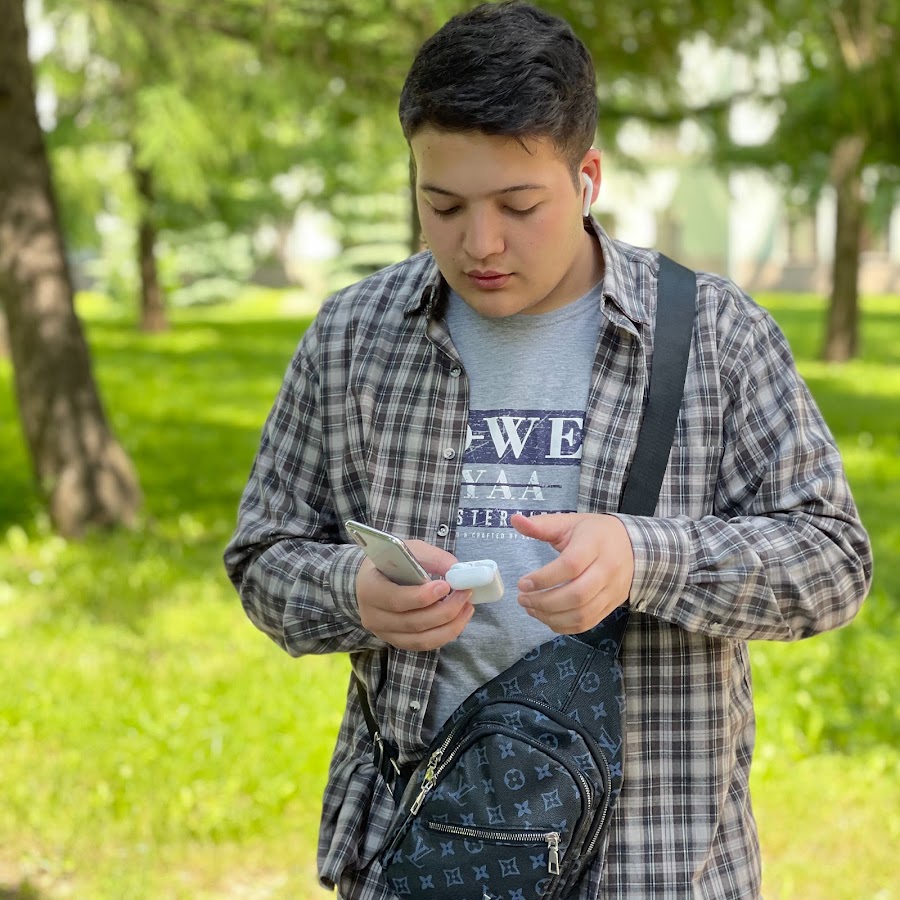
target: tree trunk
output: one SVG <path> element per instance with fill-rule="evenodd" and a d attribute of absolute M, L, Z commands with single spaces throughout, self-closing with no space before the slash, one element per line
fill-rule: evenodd
<path fill-rule="evenodd" d="M 865 140 L 861 135 L 844 137 L 833 150 L 831 162 L 831 176 L 837 197 L 836 228 L 832 286 L 822 358 L 830 362 L 843 362 L 855 357 L 859 348 L 859 302 L 858 287 L 860 252 L 864 207 L 861 188 L 862 159 L 865 149 Z"/>
<path fill-rule="evenodd" d="M 6 2 L 0 20 L 0 298 L 6 314 L 18 405 L 28 450 L 40 489 L 46 498 L 53 524 L 65 536 L 78 536 L 88 525 L 108 525 L 133 522 L 140 504 L 140 490 L 131 462 L 110 431 L 92 374 L 89 351 L 74 310 L 72 282 L 65 255 L 43 136 L 37 119 L 23 2 Z"/>
<path fill-rule="evenodd" d="M 148 332 L 160 332 L 169 328 L 164 297 L 159 279 L 156 257 L 157 230 L 153 215 L 155 197 L 153 186 L 152 173 L 146 169 L 135 167 L 134 172 L 138 193 L 140 197 L 141 210 L 138 231 L 138 259 L 141 283 L 141 315 L 140 324 L 141 330 Z"/>

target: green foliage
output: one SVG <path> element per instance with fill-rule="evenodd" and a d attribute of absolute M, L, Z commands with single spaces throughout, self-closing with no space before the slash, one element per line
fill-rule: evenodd
<path fill-rule="evenodd" d="M 100 257 L 92 272 L 106 291 L 130 300 L 137 294 L 136 229 L 139 218 L 148 218 L 157 230 L 172 233 L 171 245 L 187 244 L 196 230 L 216 222 L 233 234 L 247 233 L 267 220 L 289 220 L 290 212 L 275 183 L 275 176 L 291 169 L 304 145 L 303 110 L 326 82 L 326 73 L 307 68 L 298 79 L 296 66 L 279 59 L 263 64 L 261 48 L 214 30 L 195 30 L 163 9 L 98 0 L 85 3 L 57 0 L 47 14 L 57 34 L 56 47 L 39 65 L 41 79 L 57 98 L 56 124 L 48 135 L 67 235 L 74 247 L 96 251 Z M 179 278 L 179 266 L 169 267 L 168 276 Z M 116 235 L 103 225 L 116 221 Z M 142 188 L 138 185 L 138 172 L 146 174 Z M 214 282 L 207 290 L 220 290 L 224 284 Z"/>
<path fill-rule="evenodd" d="M 289 217 L 287 198 L 276 187 L 276 176 L 300 169 L 311 188 L 301 200 L 336 213 L 338 236 L 353 247 L 352 224 L 342 212 L 364 196 L 392 194 L 408 205 L 406 151 L 395 112 L 400 87 L 417 48 L 448 18 L 471 5 L 454 0 L 427 3 L 399 0 L 381 5 L 362 0 L 325 4 L 310 0 L 251 0 L 226 4 L 196 3 L 185 0 L 47 0 L 58 43 L 40 66 L 41 77 L 58 98 L 57 121 L 48 137 L 54 156 L 67 233 L 77 247 L 100 250 L 104 289 L 126 293 L 131 277 L 114 248 L 93 236 L 98 214 L 105 212 L 121 218 L 129 241 L 140 214 L 149 214 L 158 230 L 189 231 L 211 221 L 224 223 L 231 231 L 245 231 L 266 223 L 283 224 Z M 601 104 L 617 108 L 617 116 L 603 119 L 608 140 L 629 109 L 668 108 L 677 101 L 681 42 L 699 30 L 724 35 L 734 17 L 712 2 L 679 0 L 634 12 L 626 3 L 596 4 L 572 0 L 546 0 L 547 10 L 567 17 L 599 61 Z M 153 197 L 140 197 L 131 183 L 138 169 L 149 173 Z M 408 214 L 395 219 L 408 231 Z"/>
<path fill-rule="evenodd" d="M 135 251 L 133 233 L 114 217 L 109 217 L 102 220 L 96 232 L 99 246 L 96 251 L 88 254 L 83 265 L 86 275 L 95 281 L 108 296 L 124 308 L 132 308 L 139 289 L 138 262 Z"/>
<path fill-rule="evenodd" d="M 250 627 L 219 562 L 265 416 L 299 336 L 309 320 L 302 296 L 258 290 L 227 306 L 175 310 L 171 334 L 138 335 L 101 295 L 79 297 L 104 396 L 116 431 L 139 469 L 147 512 L 137 532 L 95 533 L 79 544 L 52 535 L 35 496 L 13 408 L 9 363 L 0 365 L 0 653 L 3 660 L 0 726 L 0 885 L 8 871 L 47 893 L 102 898 L 270 896 L 294 900 L 317 897 L 313 864 L 320 794 L 346 691 L 347 660 L 337 657 L 292 660 Z M 822 315 L 820 298 L 768 297 L 838 440 L 876 553 L 876 584 L 858 621 L 840 632 L 792 645 L 752 646 L 760 736 L 753 783 L 766 860 L 766 897 L 888 897 L 895 869 L 900 783 L 896 702 L 900 535 L 895 516 L 900 463 L 900 299 L 866 299 L 863 359 L 836 369 L 812 362 Z"/>
<path fill-rule="evenodd" d="M 191 205 L 202 209 L 208 202 L 209 184 L 208 173 L 227 163 L 227 149 L 220 136 L 214 132 L 202 110 L 184 96 L 180 86 L 174 82 L 147 86 L 136 94 L 133 126 L 130 137 L 134 144 L 135 164 L 154 173 L 156 185 L 163 190 L 173 202 Z"/>
<path fill-rule="evenodd" d="M 102 228 L 98 226 L 98 213 L 102 211 L 127 221 L 136 218 L 136 202 L 123 148 L 96 144 L 81 147 L 61 146 L 55 152 L 53 158 L 53 175 L 56 190 L 63 199 L 60 208 L 62 227 L 70 246 L 77 249 L 105 253 Z"/>
<path fill-rule="evenodd" d="M 170 273 L 172 303 L 177 306 L 221 303 L 237 296 L 249 279 L 254 267 L 254 253 L 249 236 L 243 233 L 230 234 L 223 223 L 212 223 L 189 232 L 171 232 L 164 235 L 163 248 L 165 267 Z"/>
<path fill-rule="evenodd" d="M 756 147 L 734 147 L 723 128 L 719 128 L 717 156 L 723 164 L 751 164 L 771 169 L 789 185 L 803 188 L 811 204 L 831 178 L 831 153 L 842 138 L 859 135 L 866 141 L 862 165 L 869 168 L 869 189 L 881 182 L 894 187 L 900 180 L 896 147 L 900 141 L 900 58 L 895 51 L 900 22 L 900 6 L 892 0 L 877 0 L 861 4 L 844 4 L 834 0 L 817 3 L 800 0 L 764 0 L 758 5 L 762 15 L 760 31 L 735 35 L 733 46 L 754 56 L 762 51 L 772 57 L 772 47 L 781 60 L 774 87 L 761 81 L 754 88 L 759 101 L 777 114 L 777 127 L 771 139 Z"/>

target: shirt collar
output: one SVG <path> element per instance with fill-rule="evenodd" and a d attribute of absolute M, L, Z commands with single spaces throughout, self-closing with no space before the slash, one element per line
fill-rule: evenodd
<path fill-rule="evenodd" d="M 443 278 L 433 257 L 429 253 L 423 279 L 411 292 L 410 296 L 404 307 L 404 317 L 419 313 L 424 311 L 431 315 L 437 306 L 447 287 L 446 283 Z"/>
<path fill-rule="evenodd" d="M 640 291 L 628 259 L 592 216 L 589 223 L 601 246 L 605 266 L 603 299 L 615 305 L 629 320 L 638 325 L 647 325 L 650 320 L 647 308 L 640 295 Z M 433 257 L 430 257 L 423 284 L 412 291 L 404 309 L 404 317 L 425 311 L 430 315 L 440 308 L 442 298 L 446 296 L 447 285 L 441 274 Z"/>
<path fill-rule="evenodd" d="M 604 276 L 603 299 L 615 305 L 625 317 L 637 325 L 647 325 L 650 321 L 650 317 L 632 268 L 632 264 L 617 242 L 611 239 L 595 219 L 590 217 L 590 226 L 599 240 L 603 254 L 605 271 Z"/>

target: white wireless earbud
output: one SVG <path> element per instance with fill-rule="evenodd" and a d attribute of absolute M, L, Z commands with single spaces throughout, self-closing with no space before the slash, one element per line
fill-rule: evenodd
<path fill-rule="evenodd" d="M 582 173 L 582 180 L 585 186 L 585 190 L 583 198 L 583 203 L 582 214 L 585 218 L 589 216 L 592 202 L 594 185 L 592 180 L 587 173 Z"/>

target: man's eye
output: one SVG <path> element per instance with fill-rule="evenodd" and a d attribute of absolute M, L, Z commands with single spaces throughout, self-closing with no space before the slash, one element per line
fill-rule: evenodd
<path fill-rule="evenodd" d="M 454 215 L 459 209 L 458 205 L 447 209 L 440 209 L 432 207 L 433 212 L 437 215 L 441 217 L 448 217 Z"/>
<path fill-rule="evenodd" d="M 520 216 L 522 217 L 527 216 L 535 212 L 540 204 L 535 204 L 534 206 L 524 209 L 519 209 L 508 207 L 506 208 L 508 213 L 514 216 Z"/>

